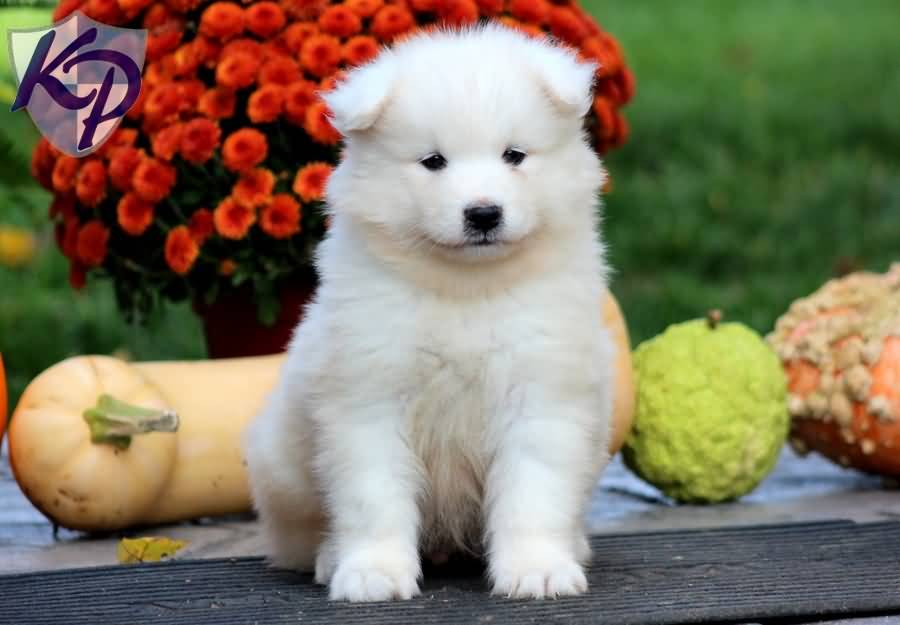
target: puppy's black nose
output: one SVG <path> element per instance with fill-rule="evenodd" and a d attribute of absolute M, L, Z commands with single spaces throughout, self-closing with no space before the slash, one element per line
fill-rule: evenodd
<path fill-rule="evenodd" d="M 496 228 L 500 223 L 502 219 L 502 210 L 500 206 L 494 205 L 475 205 L 465 209 L 464 214 L 467 228 L 483 233 L 486 233 Z"/>

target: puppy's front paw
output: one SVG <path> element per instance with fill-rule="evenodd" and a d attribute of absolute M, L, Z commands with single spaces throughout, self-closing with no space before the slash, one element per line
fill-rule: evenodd
<path fill-rule="evenodd" d="M 547 544 L 532 543 L 523 545 L 517 550 L 513 549 L 495 553 L 490 564 L 490 571 L 493 582 L 492 594 L 513 598 L 542 598 L 581 594 L 587 590 L 587 580 L 582 566 L 570 555 L 563 550 Z"/>
<path fill-rule="evenodd" d="M 364 549 L 347 555 L 340 560 L 331 578 L 329 596 L 330 600 L 345 600 L 353 602 L 374 601 L 382 601 L 394 599 L 408 599 L 419 594 L 418 579 L 420 572 L 420 567 L 417 557 L 410 557 L 389 546 L 378 546 Z"/>

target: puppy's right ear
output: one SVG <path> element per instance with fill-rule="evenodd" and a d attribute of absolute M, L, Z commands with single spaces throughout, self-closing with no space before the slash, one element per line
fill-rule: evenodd
<path fill-rule="evenodd" d="M 363 131 L 372 127 L 382 113 L 390 97 L 395 82 L 396 64 L 389 51 L 383 50 L 377 60 L 353 70 L 331 91 L 322 95 L 332 115 L 332 124 L 341 134 L 346 135 L 355 131 Z"/>

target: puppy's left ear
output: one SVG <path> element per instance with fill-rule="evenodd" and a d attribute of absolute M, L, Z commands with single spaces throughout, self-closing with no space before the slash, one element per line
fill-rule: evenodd
<path fill-rule="evenodd" d="M 532 65 L 547 95 L 556 108 L 564 115 L 582 117 L 588 112 L 592 104 L 592 91 L 596 67 L 593 63 L 580 62 L 573 53 L 564 48 L 548 43 L 534 49 L 532 56 Z"/>
<path fill-rule="evenodd" d="M 332 114 L 332 123 L 337 130 L 344 135 L 357 131 L 363 131 L 372 127 L 382 113 L 390 96 L 395 82 L 396 64 L 389 51 L 382 51 L 379 57 L 373 62 L 353 70 L 348 74 L 347 78 L 331 91 L 322 95 L 324 100 Z"/>

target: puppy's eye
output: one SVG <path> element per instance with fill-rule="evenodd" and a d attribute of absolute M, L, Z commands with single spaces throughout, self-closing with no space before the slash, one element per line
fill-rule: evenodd
<path fill-rule="evenodd" d="M 514 166 L 518 166 L 523 162 L 526 157 L 526 153 L 518 149 L 512 148 L 508 148 L 503 154 L 503 160 L 507 163 Z"/>
<path fill-rule="evenodd" d="M 437 171 L 446 167 L 447 161 L 444 156 L 439 153 L 434 153 L 429 155 L 420 161 L 420 164 L 430 171 Z"/>

